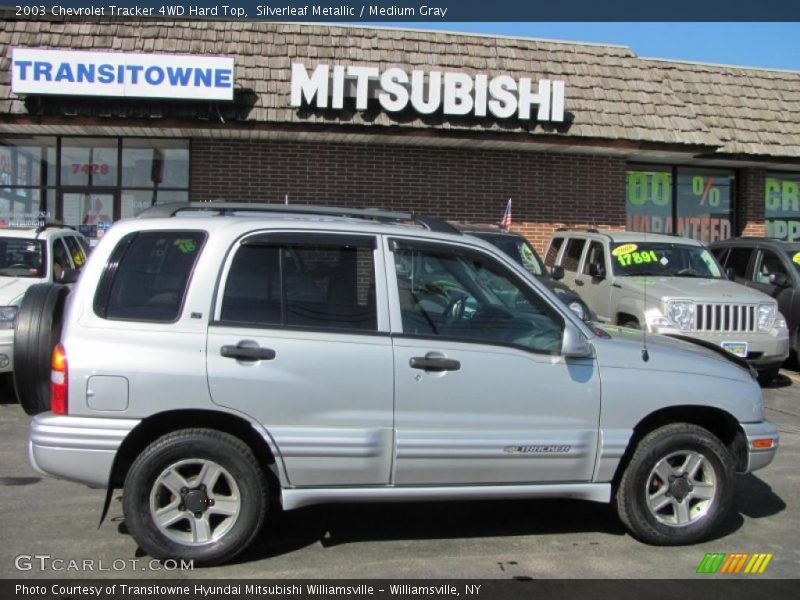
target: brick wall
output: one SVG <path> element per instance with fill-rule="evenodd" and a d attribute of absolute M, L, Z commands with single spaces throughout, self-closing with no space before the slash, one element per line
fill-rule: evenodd
<path fill-rule="evenodd" d="M 617 158 L 507 151 L 434 148 L 388 145 L 286 142 L 259 142 L 197 139 L 192 141 L 192 200 L 223 198 L 230 201 L 258 201 L 281 202 L 288 193 L 290 202 L 342 205 L 416 211 L 424 214 L 473 223 L 499 223 L 509 197 L 513 200 L 513 229 L 523 232 L 541 253 L 555 228 L 563 226 L 625 229 L 625 159 Z"/>
<path fill-rule="evenodd" d="M 737 175 L 737 200 L 739 207 L 739 231 L 741 236 L 765 236 L 765 189 L 766 169 L 740 169 Z"/>

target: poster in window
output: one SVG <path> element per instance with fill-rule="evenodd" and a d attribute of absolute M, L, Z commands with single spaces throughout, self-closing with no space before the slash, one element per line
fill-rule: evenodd
<path fill-rule="evenodd" d="M 734 175 L 730 172 L 714 170 L 679 168 L 677 180 L 677 235 L 695 239 L 704 243 L 708 243 L 729 238 L 732 234 L 732 206 Z"/>
<path fill-rule="evenodd" d="M 672 188 L 672 180 L 671 167 L 641 167 L 627 172 L 626 193 L 626 213 L 627 229 L 631 231 L 661 233 L 672 233 L 672 210 L 671 206 Z"/>
<path fill-rule="evenodd" d="M 800 240 L 800 175 L 782 174 L 768 174 L 765 183 L 765 224 L 767 237 L 787 241 L 795 241 Z"/>

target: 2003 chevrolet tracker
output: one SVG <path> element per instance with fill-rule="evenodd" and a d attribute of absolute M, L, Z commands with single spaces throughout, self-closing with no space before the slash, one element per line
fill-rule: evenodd
<path fill-rule="evenodd" d="M 127 529 L 152 557 L 193 559 L 197 565 L 228 561 L 255 539 L 274 497 L 286 511 L 314 503 L 564 497 L 615 503 L 621 519 L 635 537 L 652 544 L 687 544 L 710 536 L 733 508 L 734 472 L 750 472 L 770 464 L 779 442 L 776 427 L 765 419 L 759 386 L 745 363 L 731 354 L 656 335 L 647 337 L 628 328 L 588 326 L 521 266 L 491 245 L 435 219 L 369 210 L 210 203 L 154 206 L 137 219 L 117 223 L 93 252 L 63 311 L 53 309 L 68 291 L 50 283 L 21 306 L 16 327 L 36 328 L 39 320 L 64 326 L 61 342 L 53 351 L 50 390 L 51 411 L 35 416 L 30 437 L 30 460 L 41 472 L 109 490 L 121 487 Z M 42 327 L 43 348 L 51 333 Z"/>

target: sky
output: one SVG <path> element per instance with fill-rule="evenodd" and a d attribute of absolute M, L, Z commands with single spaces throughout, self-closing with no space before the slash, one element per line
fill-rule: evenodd
<path fill-rule="evenodd" d="M 481 22 L 469 23 L 450 22 L 426 23 L 375 23 L 371 25 L 493 34 L 561 40 L 615 44 L 629 46 L 639 57 L 675 59 L 743 66 L 784 69 L 800 71 L 800 23 L 528 23 L 524 22 L 506 23 Z"/>

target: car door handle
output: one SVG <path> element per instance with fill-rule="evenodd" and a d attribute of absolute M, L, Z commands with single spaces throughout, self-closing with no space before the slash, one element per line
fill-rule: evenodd
<path fill-rule="evenodd" d="M 456 360 L 440 357 L 412 357 L 409 362 L 411 368 L 437 372 L 446 371 L 455 371 L 460 369 L 460 362 Z"/>
<path fill-rule="evenodd" d="M 584 285 L 584 281 L 580 279 L 575 279 L 575 285 L 578 286 L 582 286 Z"/>
<path fill-rule="evenodd" d="M 227 358 L 233 358 L 239 360 L 248 360 L 252 361 L 263 360 L 273 360 L 276 356 L 275 350 L 268 348 L 245 346 L 239 345 L 234 346 L 230 345 L 222 346 L 220 352 L 221 356 Z"/>

